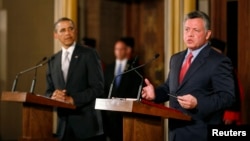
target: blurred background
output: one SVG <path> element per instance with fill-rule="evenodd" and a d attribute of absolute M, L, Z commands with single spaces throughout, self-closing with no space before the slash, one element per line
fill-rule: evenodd
<path fill-rule="evenodd" d="M 84 38 L 89 38 L 94 40 L 94 46 L 102 59 L 104 64 L 109 64 L 114 60 L 113 49 L 115 41 L 122 36 L 132 36 L 135 40 L 135 55 L 140 57 L 140 63 L 144 63 L 151 59 L 157 52 L 161 55 L 156 61 L 145 67 L 145 77 L 149 78 L 153 83 L 157 86 L 165 81 L 168 70 L 168 64 L 170 56 L 177 52 L 185 49 L 182 39 L 182 24 L 184 15 L 189 12 L 195 10 L 201 10 L 208 14 L 211 18 L 212 26 L 212 36 L 226 42 L 227 46 L 226 55 L 231 58 L 234 66 L 238 73 L 240 82 L 242 83 L 245 95 L 242 105 L 243 110 L 242 114 L 245 125 L 250 123 L 250 105 L 248 101 L 250 100 L 250 74 L 250 51 L 249 47 L 250 41 L 250 0 L 0 0 L 0 92 L 11 90 L 12 85 L 17 73 L 35 65 L 45 57 L 49 57 L 61 49 L 60 45 L 53 37 L 53 24 L 59 18 L 65 16 L 73 19 L 77 25 L 78 29 L 78 43 L 84 43 Z M 8 122 L 10 121 L 21 120 L 15 115 L 20 115 L 20 105 L 16 104 L 0 103 L 0 140 L 15 140 L 21 131 L 17 129 L 21 126 L 21 122 Z M 20 91 L 28 92 L 35 72 L 31 71 L 20 76 L 16 89 Z M 37 83 L 35 89 L 35 93 L 40 94 L 44 94 L 46 85 L 45 80 L 46 66 L 37 69 Z"/>

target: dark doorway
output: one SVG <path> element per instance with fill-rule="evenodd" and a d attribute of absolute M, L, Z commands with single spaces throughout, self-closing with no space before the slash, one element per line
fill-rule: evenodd
<path fill-rule="evenodd" d="M 232 1 L 231 0 L 227 2 L 227 55 L 232 61 L 234 68 L 237 69 L 238 47 L 237 48 L 238 42 L 238 8 L 238 0 Z"/>

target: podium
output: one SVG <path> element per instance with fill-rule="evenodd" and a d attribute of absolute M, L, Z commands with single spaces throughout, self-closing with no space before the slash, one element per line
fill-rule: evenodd
<path fill-rule="evenodd" d="M 75 109 L 74 105 L 58 101 L 56 101 L 41 95 L 33 94 L 25 92 L 10 92 L 6 91 L 8 92 L 2 92 L 1 99 L 2 102 L 10 102 L 21 103 L 22 107 L 21 108 L 21 117 L 17 117 L 17 119 L 21 119 L 21 130 L 20 141 L 56 141 L 57 139 L 53 137 L 53 109 L 54 107 L 58 107 L 70 109 Z"/>
<path fill-rule="evenodd" d="M 113 111 L 118 112 L 122 112 L 123 116 L 123 141 L 164 141 L 164 119 L 169 118 L 170 118 L 189 121 L 190 119 L 191 121 L 191 117 L 175 109 L 163 106 L 164 105 L 156 104 L 148 101 L 142 100 L 144 101 L 138 101 L 131 99 L 105 99 L 97 98 L 96 100 L 95 109 L 102 110 Z"/>

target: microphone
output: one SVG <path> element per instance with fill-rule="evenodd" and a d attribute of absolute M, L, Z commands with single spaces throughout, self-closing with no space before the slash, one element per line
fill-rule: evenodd
<path fill-rule="evenodd" d="M 154 55 L 154 57 L 147 62 L 139 66 L 133 68 L 129 70 L 117 75 L 114 77 L 110 86 L 108 97 L 110 100 L 111 96 L 112 90 L 113 89 L 113 85 L 114 81 L 118 76 L 123 75 L 130 72 L 138 69 L 145 66 L 146 65 L 157 59 L 160 55 L 158 53 Z"/>
<path fill-rule="evenodd" d="M 143 82 L 143 77 L 135 68 L 134 72 L 135 71 L 137 75 L 141 78 L 141 80 L 138 91 L 137 97 L 137 101 L 141 100 L 140 99 L 140 96 Z M 135 64 L 138 59 L 138 56 L 136 56 L 131 66 L 132 70 L 133 69 Z M 158 54 L 157 56 L 159 56 Z"/>
<path fill-rule="evenodd" d="M 35 71 L 31 85 L 30 92 L 30 93 L 34 93 L 34 90 L 36 82 L 37 70 L 37 68 L 35 68 Z M 46 59 L 47 61 L 47 57 L 44 57 L 43 59 L 39 61 L 36 65 L 38 65 L 45 61 Z"/>
<path fill-rule="evenodd" d="M 18 80 L 19 76 L 27 72 L 31 71 L 40 67 L 44 66 L 49 60 L 46 61 L 46 62 L 38 64 L 38 65 L 31 67 L 16 74 L 16 76 L 12 86 L 12 91 L 13 93 L 16 89 L 16 87 Z M 42 62 L 44 61 L 39 61 Z"/>

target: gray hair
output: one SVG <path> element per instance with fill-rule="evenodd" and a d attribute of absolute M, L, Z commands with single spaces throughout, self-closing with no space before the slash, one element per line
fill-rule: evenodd
<path fill-rule="evenodd" d="M 210 30 L 211 29 L 210 24 L 210 20 L 209 16 L 205 13 L 201 11 L 194 11 L 192 12 L 191 12 L 186 15 L 184 19 L 184 23 L 189 19 L 201 18 L 204 22 L 206 24 L 204 25 L 206 30 Z"/>

